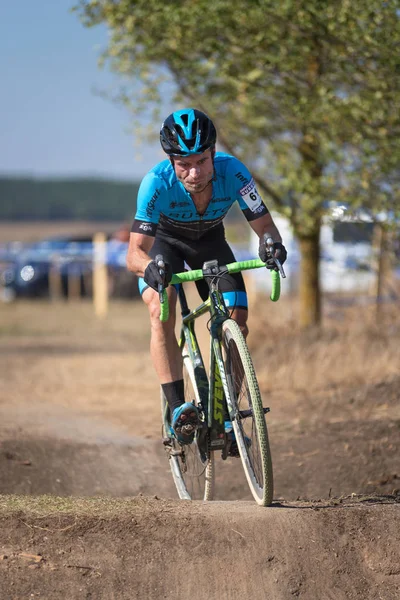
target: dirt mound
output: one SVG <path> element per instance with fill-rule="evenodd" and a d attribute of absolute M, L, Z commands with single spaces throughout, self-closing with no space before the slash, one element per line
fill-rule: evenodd
<path fill-rule="evenodd" d="M 363 502 L 356 498 L 326 503 L 276 503 L 273 508 L 261 509 L 250 503 L 191 503 L 141 498 L 124 501 L 90 500 L 60 501 L 39 498 L 25 503 L 24 510 L 17 509 L 10 500 L 1 510 L 2 552 L 0 563 L 1 599 L 37 597 L 55 600 L 67 598 L 105 599 L 160 598 L 234 599 L 246 597 L 263 600 L 286 600 L 297 597 L 309 600 L 328 599 L 398 600 L 400 589 L 400 511 L 393 498 L 374 498 Z"/>

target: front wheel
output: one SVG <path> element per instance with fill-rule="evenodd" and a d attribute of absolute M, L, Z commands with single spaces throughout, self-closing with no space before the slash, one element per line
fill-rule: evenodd
<path fill-rule="evenodd" d="M 272 463 L 267 430 L 262 400 L 254 368 L 246 342 L 238 325 L 234 320 L 228 319 L 222 325 L 222 342 L 224 354 L 224 360 L 230 399 L 233 411 L 231 417 L 240 455 L 248 483 L 254 498 L 259 505 L 264 506 L 271 505 L 273 498 L 273 478 Z"/>
<path fill-rule="evenodd" d="M 210 451 L 207 433 L 203 433 L 204 429 L 199 429 L 196 433 L 192 443 L 180 446 L 170 429 L 170 419 L 168 406 L 161 389 L 161 404 L 163 419 L 163 435 L 169 456 L 170 466 L 174 482 L 180 499 L 189 500 L 212 500 L 214 495 L 214 453 Z M 197 386 L 195 373 L 187 348 L 183 348 L 183 372 L 185 391 L 185 401 L 194 403 L 197 407 L 200 402 L 200 398 Z"/>

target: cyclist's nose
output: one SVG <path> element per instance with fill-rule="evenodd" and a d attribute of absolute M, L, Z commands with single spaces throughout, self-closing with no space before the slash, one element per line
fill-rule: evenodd
<path fill-rule="evenodd" d="M 194 179 L 198 177 L 199 176 L 201 172 L 199 167 L 192 167 L 189 172 L 190 177 L 194 178 Z"/>

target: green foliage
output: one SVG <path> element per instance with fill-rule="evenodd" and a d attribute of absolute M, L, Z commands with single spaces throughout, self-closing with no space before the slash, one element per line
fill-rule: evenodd
<path fill-rule="evenodd" d="M 208 112 L 216 121 L 220 141 L 226 149 L 241 158 L 253 171 L 260 187 L 269 195 L 276 208 L 289 217 L 298 236 L 312 235 L 317 231 L 328 201 L 335 200 L 369 206 L 373 211 L 399 207 L 400 111 L 400 58 L 394 49 L 400 45 L 399 0 L 336 0 L 330 3 L 318 0 L 171 0 L 81 0 L 76 8 L 86 26 L 107 23 L 111 34 L 109 46 L 103 57 L 117 71 L 124 75 L 125 87 L 121 97 L 131 101 L 135 112 L 163 102 L 161 81 L 168 80 L 175 85 L 177 107 L 190 103 Z M 139 80 L 144 84 L 139 97 L 133 95 L 128 82 Z"/>
<path fill-rule="evenodd" d="M 7 220 L 117 220 L 123 221 L 133 219 L 136 209 L 136 199 L 139 184 L 134 182 L 125 182 L 95 179 L 41 179 L 0 177 L 0 219 Z"/>

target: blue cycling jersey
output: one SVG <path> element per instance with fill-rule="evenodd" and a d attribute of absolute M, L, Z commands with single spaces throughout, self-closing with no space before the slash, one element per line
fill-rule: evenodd
<path fill-rule="evenodd" d="M 214 177 L 212 183 L 212 197 L 204 213 L 200 216 L 190 194 L 176 176 L 174 168 L 169 159 L 162 161 L 149 171 L 142 181 L 138 193 L 137 210 L 132 228 L 133 232 L 154 236 L 158 226 L 166 233 L 175 237 L 195 240 L 201 238 L 203 234 L 220 224 L 233 204 L 237 201 L 247 220 L 251 221 L 269 213 L 258 192 L 253 178 L 246 166 L 236 158 L 225 153 L 217 152 L 214 159 Z"/>

